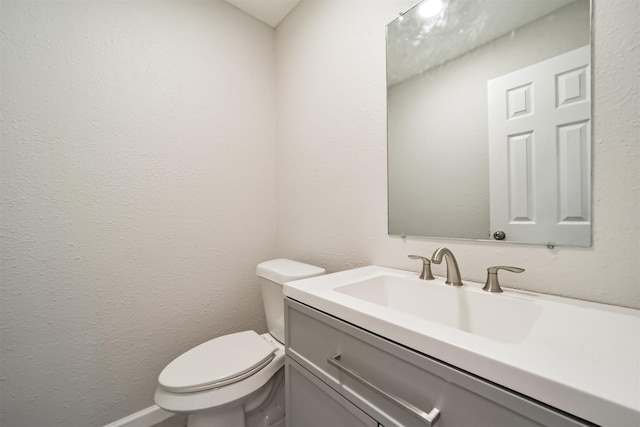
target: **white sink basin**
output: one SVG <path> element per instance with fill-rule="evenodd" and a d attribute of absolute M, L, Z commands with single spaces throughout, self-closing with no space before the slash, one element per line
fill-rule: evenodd
<path fill-rule="evenodd" d="M 425 281 L 417 278 L 417 273 L 376 266 L 369 266 L 288 283 L 284 287 L 284 295 L 400 344 L 599 425 L 638 425 L 640 415 L 640 311 L 559 297 L 509 289 L 507 274 L 503 279 L 504 293 L 488 293 L 481 290 L 483 284 L 466 281 L 459 288 L 444 284 L 443 279 Z"/>
<path fill-rule="evenodd" d="M 343 286 L 335 287 L 335 291 L 406 314 L 429 320 L 470 333 L 479 335 L 495 340 L 514 343 L 522 341 L 529 332 L 543 309 L 533 301 L 524 300 L 504 294 L 492 294 L 470 287 L 455 287 L 445 284 L 440 280 L 425 281 L 391 275 L 382 275 Z"/>

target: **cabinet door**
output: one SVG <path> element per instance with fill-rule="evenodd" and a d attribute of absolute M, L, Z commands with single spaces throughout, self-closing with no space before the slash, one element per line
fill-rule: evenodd
<path fill-rule="evenodd" d="M 351 427 L 378 427 L 378 423 L 359 409 L 346 399 L 318 379 L 301 366 L 287 358 L 285 365 L 286 373 L 286 427 L 326 427 L 330 426 Z"/>

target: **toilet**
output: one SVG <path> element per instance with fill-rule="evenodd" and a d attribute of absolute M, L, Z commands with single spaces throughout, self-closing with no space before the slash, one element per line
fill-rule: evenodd
<path fill-rule="evenodd" d="M 154 398 L 157 405 L 168 411 L 188 415 L 188 427 L 284 427 L 285 410 L 284 379 L 284 309 L 283 283 L 321 275 L 326 272 L 322 268 L 286 259 L 275 259 L 258 264 L 257 269 L 269 333 L 260 335 L 253 331 L 244 331 L 215 338 L 197 346 L 179 356 L 167 365 L 160 374 Z"/>

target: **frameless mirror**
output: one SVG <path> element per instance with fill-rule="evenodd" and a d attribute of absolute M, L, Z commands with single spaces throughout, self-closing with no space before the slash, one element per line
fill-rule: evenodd
<path fill-rule="evenodd" d="M 591 108 L 590 35 L 591 13 L 589 0 L 425 0 L 387 25 L 387 74 L 389 234 L 579 246 L 591 246 Z"/>

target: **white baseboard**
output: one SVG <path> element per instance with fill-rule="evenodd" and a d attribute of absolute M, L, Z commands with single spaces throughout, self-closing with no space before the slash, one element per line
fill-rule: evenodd
<path fill-rule="evenodd" d="M 162 409 L 156 405 L 153 405 L 149 407 L 123 418 L 109 424 L 103 427 L 152 427 L 162 423 L 162 427 L 181 427 L 186 425 L 186 416 L 177 415 Z"/>

